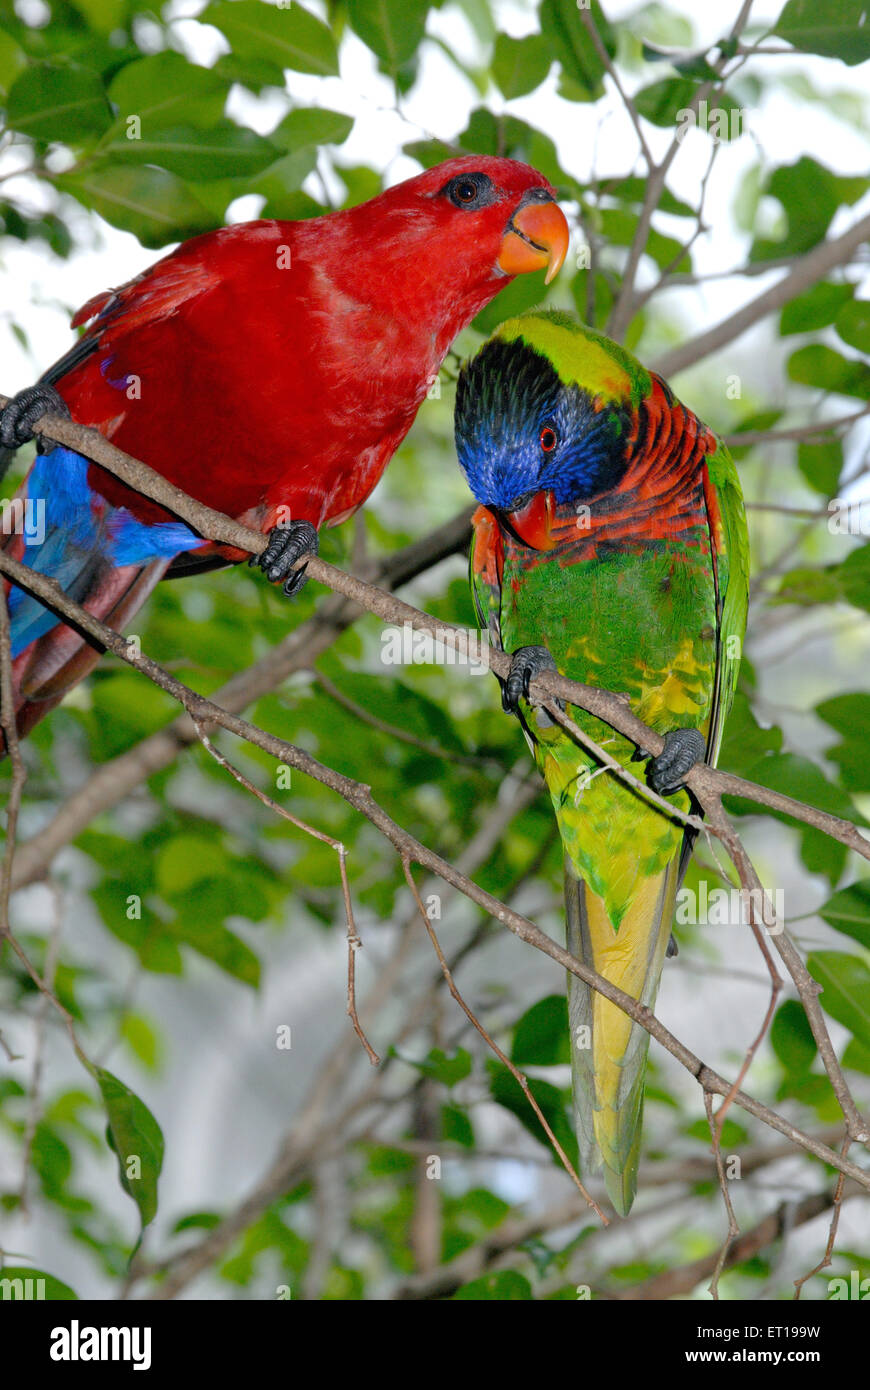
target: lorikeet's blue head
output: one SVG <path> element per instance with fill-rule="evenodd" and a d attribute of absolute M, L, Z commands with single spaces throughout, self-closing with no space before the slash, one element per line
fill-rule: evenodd
<path fill-rule="evenodd" d="M 625 444 L 633 412 L 630 397 L 607 398 L 561 376 L 551 358 L 534 344 L 536 325 L 549 335 L 560 330 L 559 316 L 538 315 L 505 326 L 463 367 L 458 381 L 455 414 L 455 440 L 460 465 L 478 502 L 502 512 L 513 512 L 519 502 L 539 492 L 551 492 L 559 507 L 584 500 L 617 485 L 625 469 Z"/>

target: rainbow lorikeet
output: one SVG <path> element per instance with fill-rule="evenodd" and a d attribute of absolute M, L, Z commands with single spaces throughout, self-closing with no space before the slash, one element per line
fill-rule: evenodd
<path fill-rule="evenodd" d="M 293 562 L 316 549 L 318 527 L 340 523 L 366 500 L 407 431 L 455 336 L 516 274 L 546 268 L 549 281 L 564 261 L 570 232 L 550 184 L 532 167 L 508 159 L 468 156 L 443 163 L 354 208 L 299 222 L 263 220 L 222 228 L 185 242 L 127 285 L 91 299 L 72 320 L 86 330 L 67 354 L 7 407 L 0 421 L 0 449 L 25 443 L 42 412 L 71 413 L 199 500 L 271 535 L 258 564 L 290 594 L 301 584 Z M 44 507 L 45 535 L 37 545 L 13 535 L 7 543 L 13 556 L 58 580 L 68 594 L 116 628 L 131 617 L 161 576 L 200 571 L 246 557 L 229 548 L 208 544 L 172 515 L 74 452 L 44 440 L 23 491 L 32 504 Z M 98 658 L 76 633 L 22 591 L 13 588 L 9 596 L 19 727 L 25 733 Z"/>
<path fill-rule="evenodd" d="M 748 603 L 748 544 L 741 490 L 734 465 L 723 443 L 675 397 L 666 383 L 615 343 L 565 314 L 540 312 L 504 323 L 460 373 L 455 404 L 458 460 L 480 505 L 475 515 L 470 574 L 477 612 L 495 644 L 512 655 L 511 672 L 503 687 L 503 707 L 519 714 L 553 802 L 565 853 L 567 937 L 570 952 L 643 1004 L 653 1007 L 670 936 L 676 894 L 692 848 L 684 828 L 609 771 L 528 699 L 530 678 L 549 666 L 574 679 L 629 696 L 634 713 L 665 738 L 665 749 L 648 765 L 648 783 L 685 811 L 692 801 L 681 780 L 694 761 L 715 762 L 738 673 Z M 620 1214 L 627 1214 L 636 1191 L 648 1034 L 600 994 L 569 974 L 569 1016 L 576 1124 L 582 1164 L 590 1172 L 602 1165 L 609 1195 Z M 582 709 L 569 710 L 576 722 L 623 765 L 650 755 Z"/>

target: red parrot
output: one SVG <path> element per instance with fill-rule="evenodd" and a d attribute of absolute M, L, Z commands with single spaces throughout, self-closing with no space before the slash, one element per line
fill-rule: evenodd
<path fill-rule="evenodd" d="M 550 184 L 530 166 L 507 159 L 469 156 L 445 162 L 356 207 L 298 223 L 261 219 L 193 237 L 126 285 L 91 299 L 72 320 L 85 333 L 36 385 L 18 394 L 0 417 L 0 447 L 14 448 L 28 440 L 41 413 L 65 413 L 100 432 L 192 496 L 270 535 L 269 547 L 254 561 L 290 595 L 305 581 L 293 562 L 317 549 L 317 529 L 346 519 L 367 499 L 407 431 L 454 337 L 516 274 L 546 268 L 548 282 L 564 262 L 570 232 Z M 116 628 L 129 620 L 162 575 L 198 572 L 244 558 L 236 550 L 204 542 L 177 518 L 76 453 L 41 438 L 38 456 L 23 486 L 29 525 L 5 543 L 11 555 L 56 580 L 71 597 Z M 13 586 L 9 592 L 17 713 L 23 734 L 98 660 L 98 654 L 37 601 Z"/>

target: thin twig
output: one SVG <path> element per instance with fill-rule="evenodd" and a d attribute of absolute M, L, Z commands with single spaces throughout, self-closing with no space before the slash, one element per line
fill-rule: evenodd
<path fill-rule="evenodd" d="M 198 719 L 194 719 L 201 744 L 214 760 L 227 771 L 241 785 L 269 809 L 305 833 L 333 849 L 337 853 L 345 911 L 348 948 L 347 979 L 347 1011 L 354 1029 L 364 1048 L 372 1065 L 379 1066 L 381 1060 L 369 1043 L 358 1018 L 355 991 L 355 954 L 363 946 L 355 922 L 346 864 L 347 850 L 344 844 L 295 816 L 254 784 L 215 747 Z"/>
<path fill-rule="evenodd" d="M 586 1202 L 596 1213 L 604 1226 L 609 1224 L 608 1218 L 586 1189 L 575 1169 L 544 1115 L 530 1088 L 528 1080 L 491 1037 L 462 997 L 456 985 L 429 917 L 426 911 L 413 876 L 410 859 L 403 855 L 402 864 L 404 875 L 415 901 L 451 994 L 475 1029 L 517 1081 L 548 1137 L 564 1168 Z"/>

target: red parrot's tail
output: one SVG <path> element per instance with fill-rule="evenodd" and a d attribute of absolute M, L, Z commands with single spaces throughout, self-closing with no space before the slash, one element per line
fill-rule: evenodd
<path fill-rule="evenodd" d="M 102 649 L 93 647 L 83 635 L 62 623 L 56 623 L 46 634 L 37 637 L 15 656 L 13 663 L 13 695 L 19 737 L 23 737 L 81 681 L 100 660 Z M 114 569 L 104 563 L 93 567 L 85 578 L 87 586 L 75 595 L 76 601 L 110 627 L 120 631 L 141 607 L 169 564 L 169 559 L 156 559 L 143 566 L 129 565 Z M 3 547 L 9 553 L 13 549 L 7 540 Z M 7 596 L 11 590 L 8 583 L 4 586 Z"/>
<path fill-rule="evenodd" d="M 2 539 L 4 552 L 34 572 L 55 581 L 64 595 L 116 630 L 122 630 L 144 602 L 177 554 L 202 546 L 202 540 L 181 523 L 150 525 L 140 521 L 125 509 L 109 506 L 89 490 L 86 459 L 58 446 L 50 454 L 38 457 L 20 493 L 3 516 L 15 518 L 15 530 Z M 13 673 L 13 695 L 19 733 L 24 736 L 99 660 L 102 651 L 29 592 L 7 581 L 4 586 L 9 615 Z"/>

